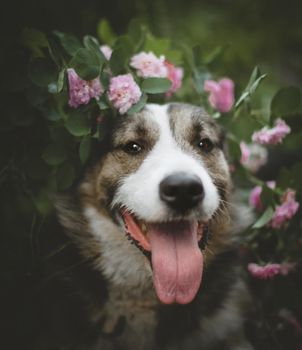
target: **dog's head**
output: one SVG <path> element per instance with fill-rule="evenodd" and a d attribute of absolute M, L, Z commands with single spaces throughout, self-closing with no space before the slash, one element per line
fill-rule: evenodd
<path fill-rule="evenodd" d="M 230 177 L 223 151 L 223 137 L 220 129 L 210 116 L 201 108 L 183 104 L 171 104 L 163 106 L 147 105 L 143 111 L 131 116 L 119 117 L 114 125 L 108 150 L 88 174 L 81 188 L 85 214 L 94 238 L 93 248 L 100 251 L 99 266 L 107 278 L 114 283 L 131 286 L 132 281 L 146 285 L 152 275 L 157 296 L 164 303 L 189 303 L 195 296 L 201 283 L 204 255 L 207 259 L 223 246 L 228 223 L 228 194 L 230 190 Z M 202 252 L 209 232 L 213 235 L 211 247 Z M 90 246 L 87 240 L 84 245 Z M 99 247 L 95 242 L 100 241 Z"/>

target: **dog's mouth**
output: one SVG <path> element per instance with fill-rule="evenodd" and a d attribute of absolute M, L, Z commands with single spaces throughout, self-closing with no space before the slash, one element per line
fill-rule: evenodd
<path fill-rule="evenodd" d="M 205 246 L 208 236 L 208 226 L 206 222 L 194 221 L 175 221 L 159 223 L 148 223 L 138 219 L 132 214 L 125 210 L 121 210 L 121 214 L 124 220 L 126 235 L 143 253 L 151 258 L 153 273 L 153 282 L 157 295 L 161 302 L 168 304 L 174 303 L 185 304 L 190 303 L 196 295 L 201 283 L 203 268 L 203 256 L 201 250 Z"/>

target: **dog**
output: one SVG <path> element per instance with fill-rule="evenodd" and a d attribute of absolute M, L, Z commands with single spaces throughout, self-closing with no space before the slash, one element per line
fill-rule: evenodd
<path fill-rule="evenodd" d="M 238 233 L 245 227 L 247 219 L 232 201 L 233 188 L 224 148 L 224 133 L 214 120 L 200 107 L 179 103 L 171 103 L 165 105 L 147 104 L 142 111 L 133 115 L 117 117 L 111 121 L 110 131 L 100 147 L 97 159 L 89 166 L 79 184 L 68 193 L 58 197 L 56 205 L 60 228 L 51 229 L 50 236 L 55 250 L 45 260 L 44 273 L 46 277 L 42 289 L 46 295 L 39 305 L 41 327 L 35 349 L 127 350 L 180 349 L 220 349 L 245 350 L 252 349 L 244 334 L 245 311 L 249 303 L 248 292 L 242 277 L 238 254 Z"/>

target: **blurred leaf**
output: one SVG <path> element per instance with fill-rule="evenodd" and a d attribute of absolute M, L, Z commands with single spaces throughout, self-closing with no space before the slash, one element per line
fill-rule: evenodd
<path fill-rule="evenodd" d="M 35 85 L 43 87 L 47 87 L 48 85 L 49 84 L 57 79 L 57 69 L 53 62 L 48 59 L 44 58 L 37 58 L 32 60 L 29 64 L 29 76 L 32 81 Z"/>
<path fill-rule="evenodd" d="M 33 197 L 33 201 L 36 208 L 42 215 L 46 215 L 47 214 L 51 211 L 53 207 L 52 202 L 51 198 L 50 200 L 49 191 L 46 189 L 42 189 L 37 195 Z"/>
<path fill-rule="evenodd" d="M 60 41 L 62 46 L 69 55 L 71 56 L 75 55 L 77 51 L 81 48 L 82 48 L 82 45 L 78 38 L 77 39 L 74 35 L 63 33 L 58 31 L 54 31 L 54 34 L 58 37 Z"/>
<path fill-rule="evenodd" d="M 107 96 L 103 95 L 97 100 L 96 101 L 96 102 L 100 110 L 106 110 L 110 108 L 109 103 L 108 105 L 106 97 Z"/>
<path fill-rule="evenodd" d="M 94 51 L 97 56 L 99 56 L 99 59 L 102 65 L 105 61 L 106 63 L 106 59 L 100 48 L 100 44 L 97 39 L 92 36 L 88 35 L 84 37 L 84 46 L 89 50 Z"/>
<path fill-rule="evenodd" d="M 205 65 L 209 65 L 220 58 L 224 52 L 226 48 L 226 46 L 219 46 L 210 52 L 211 53 L 206 54 L 203 60 L 203 62 Z"/>
<path fill-rule="evenodd" d="M 201 46 L 202 45 L 197 45 L 193 47 L 192 50 L 193 55 L 195 64 L 197 66 L 201 66 L 203 63 L 203 52 Z"/>
<path fill-rule="evenodd" d="M 110 67 L 113 74 L 116 75 L 127 72 L 130 58 L 134 52 L 134 49 L 132 43 L 128 37 L 127 36 L 123 36 L 118 38 L 118 39 L 115 43 L 113 51 L 110 60 Z"/>
<path fill-rule="evenodd" d="M 90 154 L 91 148 L 91 137 L 89 136 L 85 136 L 87 137 L 83 137 L 80 143 L 79 150 L 79 156 L 82 163 L 83 165 L 88 159 Z"/>
<path fill-rule="evenodd" d="M 146 36 L 146 40 L 145 44 L 144 51 L 148 52 L 151 51 L 157 56 L 164 55 L 169 51 L 171 45 L 171 41 L 168 39 L 162 39 L 154 37 L 152 34 L 148 33 Z"/>
<path fill-rule="evenodd" d="M 77 73 L 82 79 L 87 80 L 91 80 L 99 76 L 100 74 L 101 69 L 104 62 L 96 52 L 88 49 L 79 49 L 74 56 L 70 62 L 70 66 L 74 68 Z"/>
<path fill-rule="evenodd" d="M 241 149 L 239 144 L 237 140 L 229 135 L 227 141 L 228 156 L 229 156 L 231 161 L 233 162 L 237 162 L 240 160 L 241 156 Z"/>
<path fill-rule="evenodd" d="M 132 19 L 129 25 L 128 32 L 129 37 L 132 42 L 134 47 L 134 51 L 137 52 L 142 50 L 145 44 L 146 37 L 147 33 L 147 31 L 145 27 L 140 20 L 136 19 Z"/>
<path fill-rule="evenodd" d="M 142 94 L 142 95 L 139 101 L 128 110 L 127 113 L 129 115 L 136 113 L 143 109 L 147 101 L 147 97 L 148 98 L 146 94 Z"/>
<path fill-rule="evenodd" d="M 195 88 L 197 89 L 198 93 L 203 93 L 204 91 L 204 84 L 205 80 L 207 80 L 211 78 L 211 76 L 207 70 L 204 67 L 200 67 L 200 68 L 194 70 L 193 75 L 195 83 Z"/>
<path fill-rule="evenodd" d="M 50 165 L 57 165 L 62 163 L 66 160 L 67 156 L 67 151 L 60 145 L 56 143 L 50 143 L 52 144 L 48 145 L 44 152 L 43 151 L 42 157 L 45 162 Z"/>
<path fill-rule="evenodd" d="M 75 178 L 75 171 L 74 167 L 71 163 L 67 162 L 66 162 L 59 166 L 57 173 L 57 181 L 58 189 L 60 190 L 64 190 L 71 186 Z"/>
<path fill-rule="evenodd" d="M 258 66 L 256 66 L 253 71 L 251 75 L 250 79 L 246 87 L 241 95 L 237 101 L 236 100 L 235 107 L 236 109 L 244 102 L 249 100 L 251 96 L 256 90 L 262 81 L 266 76 L 266 74 L 261 74 L 259 69 Z"/>
<path fill-rule="evenodd" d="M 65 72 L 65 68 L 62 68 L 60 72 L 58 77 L 57 84 L 57 92 L 59 93 L 63 90 L 64 86 Z"/>
<path fill-rule="evenodd" d="M 48 41 L 46 35 L 42 32 L 32 28 L 24 28 L 21 34 L 21 44 L 31 50 L 33 56 L 38 57 L 43 57 L 44 55 L 43 51 L 42 50 L 43 48 L 48 47 Z"/>
<path fill-rule="evenodd" d="M 88 117 L 88 115 L 79 111 L 75 111 L 77 112 L 74 112 L 69 115 L 65 125 L 67 129 L 72 135 L 77 136 L 83 136 L 89 134 L 90 130 L 90 123 Z"/>
<path fill-rule="evenodd" d="M 107 70 L 103 70 L 101 74 L 100 78 L 102 85 L 105 90 L 107 89 L 110 83 L 110 81 L 111 75 L 107 72 L 105 71 Z"/>
<path fill-rule="evenodd" d="M 100 40 L 109 45 L 112 46 L 116 38 L 116 36 L 112 30 L 110 25 L 107 19 L 101 19 L 98 24 L 97 27 L 97 33 Z"/>
<path fill-rule="evenodd" d="M 144 92 L 152 94 L 163 93 L 169 90 L 171 86 L 171 82 L 169 79 L 163 78 L 146 78 L 142 83 L 141 88 Z"/>
<path fill-rule="evenodd" d="M 301 104 L 301 93 L 299 88 L 293 86 L 289 86 L 281 89 L 276 93 L 272 100 L 271 105 L 271 112 L 273 116 L 278 117 L 279 117 L 291 114 L 298 110 Z"/>
<path fill-rule="evenodd" d="M 274 209 L 272 207 L 268 207 L 262 215 L 254 224 L 252 227 L 254 229 L 261 228 L 267 224 L 272 218 L 274 214 Z"/>

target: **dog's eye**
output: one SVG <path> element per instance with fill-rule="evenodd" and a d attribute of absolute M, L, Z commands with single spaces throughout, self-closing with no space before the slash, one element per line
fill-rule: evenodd
<path fill-rule="evenodd" d="M 133 142 L 128 142 L 124 147 L 124 151 L 131 154 L 136 154 L 140 152 L 141 152 L 142 148 L 143 147 L 138 144 L 139 143 Z"/>
<path fill-rule="evenodd" d="M 205 138 L 201 140 L 198 143 L 198 147 L 204 151 L 206 152 L 210 152 L 213 148 L 214 146 L 212 142 L 209 138 Z"/>

